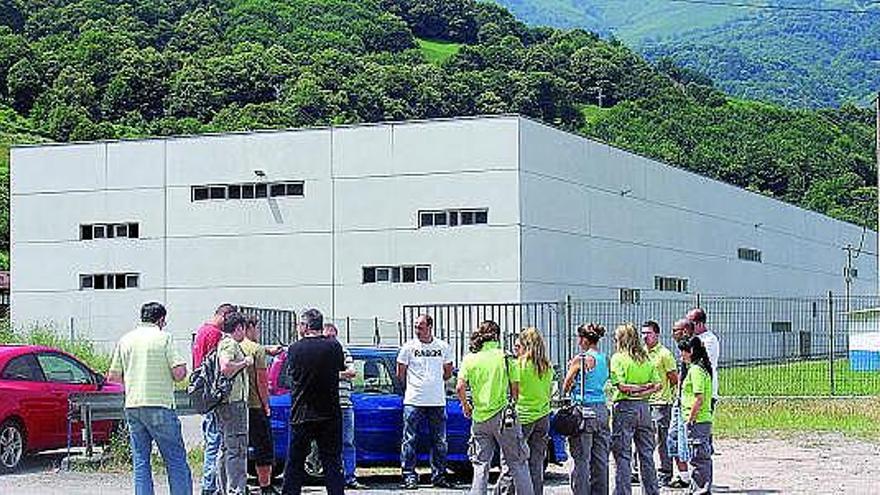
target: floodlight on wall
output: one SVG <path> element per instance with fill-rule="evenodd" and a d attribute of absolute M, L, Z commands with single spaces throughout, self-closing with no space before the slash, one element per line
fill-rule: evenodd
<path fill-rule="evenodd" d="M 629 195 L 632 191 L 631 187 L 627 189 L 621 190 L 619 193 L 622 197 L 625 196 Z"/>
<path fill-rule="evenodd" d="M 763 226 L 763 223 L 759 222 L 760 223 L 755 223 L 754 226 L 755 229 L 758 229 Z"/>
<path fill-rule="evenodd" d="M 261 179 L 265 178 L 266 176 L 266 174 L 264 170 L 260 169 L 256 169 L 252 172 L 254 172 L 255 176 Z"/>

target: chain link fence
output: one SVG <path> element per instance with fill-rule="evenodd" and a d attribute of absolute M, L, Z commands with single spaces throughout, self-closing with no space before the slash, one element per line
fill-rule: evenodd
<path fill-rule="evenodd" d="M 559 302 L 407 305 L 403 307 L 403 337 L 412 337 L 412 325 L 419 314 L 430 314 L 434 319 L 435 333 L 451 344 L 457 363 L 468 351 L 470 332 L 486 319 L 496 321 L 502 329 L 502 344 L 510 351 L 516 335 L 523 327 L 534 326 L 544 333 L 550 356 L 557 370 L 561 370 L 576 351 L 576 328 L 583 323 L 595 322 L 606 326 L 608 333 L 599 346 L 609 354 L 613 352 L 613 330 L 618 325 L 629 321 L 637 325 L 647 320 L 657 321 L 661 327 L 661 342 L 677 354 L 670 332 L 673 323 L 695 307 L 702 307 L 708 315 L 707 326 L 718 335 L 721 345 L 719 372 L 721 396 L 752 397 L 863 396 L 880 394 L 880 309 L 880 299 L 876 296 L 838 296 L 830 293 L 824 296 L 791 298 L 753 297 L 690 296 L 629 302 L 614 300 L 568 300 Z"/>

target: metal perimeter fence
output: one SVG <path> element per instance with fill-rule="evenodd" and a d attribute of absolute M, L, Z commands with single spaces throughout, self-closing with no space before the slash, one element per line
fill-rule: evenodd
<path fill-rule="evenodd" d="M 594 322 L 604 325 L 609 331 L 599 345 L 604 352 L 613 353 L 613 330 L 618 325 L 629 321 L 637 325 L 652 319 L 661 325 L 661 342 L 677 354 L 670 330 L 674 321 L 684 317 L 689 309 L 701 306 L 708 315 L 707 326 L 718 335 L 721 345 L 719 369 L 719 395 L 730 397 L 799 397 L 880 395 L 880 309 L 880 299 L 876 296 L 840 296 L 830 293 L 816 297 L 741 297 L 699 296 L 646 300 L 630 303 L 613 300 L 568 300 L 556 302 L 428 304 L 403 306 L 401 340 L 412 337 L 413 322 L 420 313 L 433 316 L 435 334 L 451 344 L 457 364 L 467 352 L 470 333 L 483 320 L 494 320 L 502 329 L 502 343 L 509 351 L 520 329 L 531 326 L 537 327 L 544 334 L 550 357 L 560 378 L 569 359 L 576 354 L 576 328 L 583 323 Z"/>
<path fill-rule="evenodd" d="M 376 318 L 346 318 L 325 319 L 325 323 L 332 323 L 338 328 L 338 339 L 350 345 L 400 345 L 403 333 L 401 323 L 383 320 Z M 296 329 L 298 315 L 293 310 L 240 306 L 239 309 L 243 314 L 256 316 L 260 322 L 260 339 L 262 344 L 279 344 L 286 345 L 296 340 L 298 336 Z"/>

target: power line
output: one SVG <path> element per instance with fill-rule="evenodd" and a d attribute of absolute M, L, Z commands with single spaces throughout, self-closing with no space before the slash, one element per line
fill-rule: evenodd
<path fill-rule="evenodd" d="M 823 13 L 844 13 L 851 14 L 880 15 L 880 10 L 868 10 L 852 9 L 797 6 L 773 5 L 751 3 L 747 2 L 731 1 L 709 0 L 668 0 L 669 2 L 731 7 L 762 9 L 766 10 Z M 870 5 L 877 5 L 876 2 Z"/>

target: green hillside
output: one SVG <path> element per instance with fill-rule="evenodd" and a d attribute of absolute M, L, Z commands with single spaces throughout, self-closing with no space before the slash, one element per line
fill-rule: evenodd
<path fill-rule="evenodd" d="M 804 1 L 788 0 L 779 4 L 791 7 L 835 8 L 871 11 L 873 15 L 821 12 L 773 11 L 760 9 L 670 2 L 666 0 L 497 0 L 528 22 L 548 24 L 561 27 L 582 27 L 605 36 L 614 35 L 654 61 L 667 56 L 681 65 L 696 69 L 709 75 L 721 89 L 738 96 L 774 101 L 788 106 L 809 108 L 837 106 L 845 102 L 865 103 L 867 95 L 880 87 L 880 4 L 837 0 Z"/>
<path fill-rule="evenodd" d="M 565 30 L 525 25 L 499 5 L 462 0 L 220 0 L 206 2 L 137 0 L 48 2 L 6 0 L 0 26 L 0 145 L 46 139 L 61 141 L 291 127 L 484 114 L 519 113 L 781 199 L 867 226 L 876 225 L 875 174 L 870 113 L 853 107 L 824 111 L 790 110 L 772 104 L 732 99 L 711 85 L 712 81 L 699 72 L 664 58 L 653 65 L 620 42 L 580 30 Z M 0 250 L 8 245 L 8 200 L 0 203 Z M 2 180 L 8 182 L 8 167 L 0 167 Z"/>

